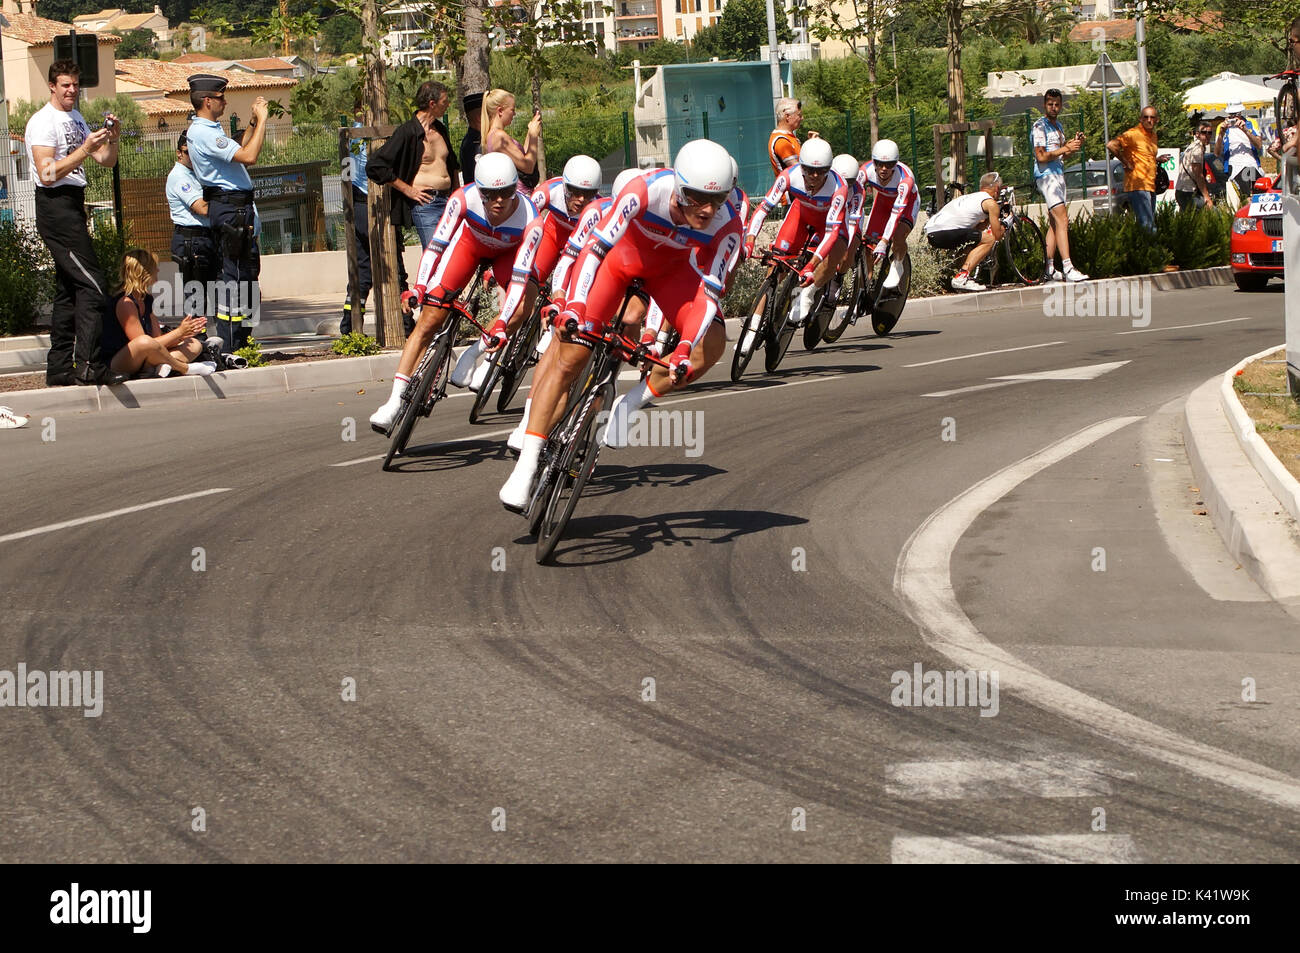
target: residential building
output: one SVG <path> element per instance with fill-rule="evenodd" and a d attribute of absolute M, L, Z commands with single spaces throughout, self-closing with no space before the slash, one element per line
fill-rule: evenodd
<path fill-rule="evenodd" d="M 4 0 L 3 12 L 10 25 L 0 31 L 3 60 L 5 95 L 10 104 L 23 100 L 41 102 L 49 100 L 47 72 L 54 59 L 54 37 L 66 35 L 73 28 L 71 24 L 45 19 L 30 12 L 34 4 L 20 0 Z M 102 32 L 97 38 L 99 85 L 83 88 L 83 94 L 87 99 L 113 95 L 115 90 L 113 50 L 122 38 Z"/>
<path fill-rule="evenodd" d="M 385 61 L 392 66 L 408 65 L 425 67 L 434 72 L 448 72 L 450 67 L 441 55 L 433 52 L 433 42 L 426 31 L 431 29 L 435 15 L 429 7 L 421 3 L 399 3 L 381 10 L 381 16 L 386 32 L 382 40 Z"/>
<path fill-rule="evenodd" d="M 156 47 L 160 50 L 166 50 L 171 48 L 173 32 L 166 17 L 159 6 L 155 4 L 152 12 L 136 14 L 128 13 L 121 9 L 109 9 L 90 14 L 86 14 L 73 18 L 73 26 L 79 31 L 110 32 L 122 35 L 131 30 L 148 29 L 154 33 Z"/>
<path fill-rule="evenodd" d="M 149 59 L 123 59 L 116 62 L 116 92 L 131 94 L 149 118 L 146 134 L 170 133 L 185 128 L 191 111 L 188 76 L 200 71 L 226 77 L 229 81 L 226 90 L 227 107 L 223 124 L 237 116 L 239 127 L 244 128 L 251 117 L 253 100 L 259 95 L 278 102 L 287 110 L 291 91 L 298 83 L 294 79 L 242 70 L 218 70 L 208 63 L 186 64 Z M 292 130 L 292 119 L 287 113 L 268 120 L 267 135 L 278 142 L 288 137 Z"/>

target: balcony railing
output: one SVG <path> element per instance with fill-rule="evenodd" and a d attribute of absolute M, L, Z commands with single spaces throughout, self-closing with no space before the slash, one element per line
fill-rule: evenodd
<path fill-rule="evenodd" d="M 657 8 L 655 3 L 631 3 L 619 2 L 616 7 L 616 18 L 641 17 L 657 17 Z"/>

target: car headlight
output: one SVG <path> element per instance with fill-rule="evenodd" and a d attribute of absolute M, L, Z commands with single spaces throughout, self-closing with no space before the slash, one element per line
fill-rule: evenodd
<path fill-rule="evenodd" d="M 1256 229 L 1256 219 L 1248 217 L 1243 217 L 1239 218 L 1234 218 L 1232 228 L 1233 234 L 1246 234 Z"/>

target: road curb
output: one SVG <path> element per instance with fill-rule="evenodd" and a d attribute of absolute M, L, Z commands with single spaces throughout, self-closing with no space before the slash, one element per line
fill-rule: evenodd
<path fill-rule="evenodd" d="M 1236 394 L 1233 381 L 1238 371 L 1285 345 L 1264 350 L 1244 359 L 1224 373 L 1220 383 L 1220 399 L 1226 415 L 1232 423 L 1234 432 L 1242 449 L 1266 484 L 1294 519 L 1300 522 L 1300 483 L 1285 467 L 1259 434 Z"/>
<path fill-rule="evenodd" d="M 1236 368 L 1208 380 L 1189 395 L 1184 408 L 1186 443 L 1189 459 L 1210 516 L 1230 553 L 1273 600 L 1290 605 L 1300 605 L 1300 527 L 1288 507 L 1282 503 L 1247 448 L 1256 443 L 1282 469 L 1262 440 L 1254 432 L 1254 427 L 1231 392 L 1231 378 Z M 1276 351 L 1276 346 L 1260 353 Z M 1295 482 L 1283 468 L 1283 474 Z"/>

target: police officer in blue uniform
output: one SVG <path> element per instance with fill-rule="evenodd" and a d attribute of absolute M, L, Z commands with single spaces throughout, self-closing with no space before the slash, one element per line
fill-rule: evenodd
<path fill-rule="evenodd" d="M 208 283 L 217 275 L 220 262 L 213 240 L 208 215 L 208 203 L 203 197 L 203 187 L 195 174 L 190 160 L 187 133 L 182 132 L 178 138 L 176 162 L 167 177 L 165 192 L 174 229 L 170 247 L 172 258 L 179 268 L 182 285 L 182 300 L 175 302 L 173 317 L 179 318 L 186 314 L 207 315 Z M 202 304 L 190 297 L 195 281 L 202 289 Z"/>
<path fill-rule="evenodd" d="M 248 167 L 256 163 L 265 139 L 268 112 L 265 98 L 258 96 L 252 107 L 253 117 L 241 143 L 229 138 L 219 122 L 227 107 L 224 92 L 228 79 L 211 74 L 189 76 L 190 96 L 196 114 L 186 134 L 193 169 L 201 182 L 213 236 L 221 256 L 220 281 L 217 288 L 215 332 L 229 353 L 246 346 L 260 296 L 256 286 L 260 271 L 260 256 L 257 239 L 260 229 Z"/>

